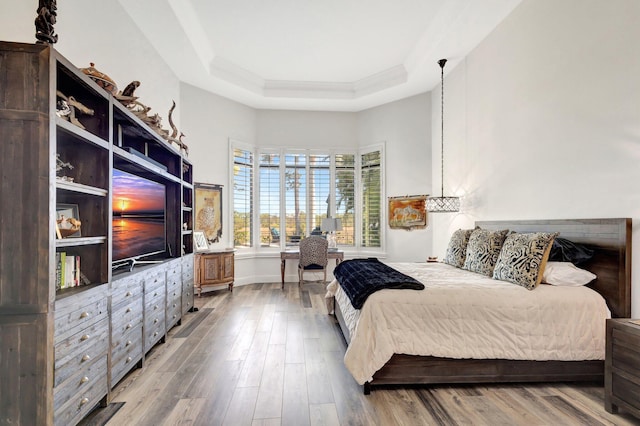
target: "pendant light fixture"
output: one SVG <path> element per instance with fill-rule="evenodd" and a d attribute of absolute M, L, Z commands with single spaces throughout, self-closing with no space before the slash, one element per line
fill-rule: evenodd
<path fill-rule="evenodd" d="M 440 59 L 438 63 L 441 69 L 441 195 L 438 197 L 428 197 L 426 207 L 428 212 L 458 212 L 460 208 L 460 197 L 444 196 L 444 116 L 444 67 L 448 59 Z"/>

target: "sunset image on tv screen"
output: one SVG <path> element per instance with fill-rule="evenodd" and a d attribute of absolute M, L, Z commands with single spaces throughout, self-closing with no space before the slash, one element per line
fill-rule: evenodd
<path fill-rule="evenodd" d="M 113 217 L 112 221 L 113 239 L 113 260 L 131 259 L 164 251 L 165 247 L 165 213 L 166 189 L 164 185 L 117 169 L 113 169 L 112 203 Z"/>

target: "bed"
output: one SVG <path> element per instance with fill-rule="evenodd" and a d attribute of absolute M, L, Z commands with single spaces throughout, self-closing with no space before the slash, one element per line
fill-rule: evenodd
<path fill-rule="evenodd" d="M 432 337 L 419 331 L 416 335 L 399 344 L 403 349 L 393 354 L 379 341 L 371 345 L 369 331 L 375 333 L 391 324 L 390 329 L 395 327 L 392 320 L 376 318 L 377 304 L 408 302 L 394 301 L 394 297 L 404 297 L 412 291 L 398 290 L 383 290 L 372 295 L 359 310 L 353 309 L 348 299 L 338 294 L 333 302 L 336 319 L 348 345 L 345 363 L 359 383 L 363 384 L 365 395 L 375 386 L 456 383 L 587 381 L 602 381 L 604 372 L 604 317 L 629 317 L 631 313 L 630 291 L 631 281 L 631 218 L 616 219 L 537 220 L 525 221 L 482 221 L 475 224 L 483 229 L 496 230 L 508 229 L 519 233 L 536 232 L 560 233 L 558 236 L 586 246 L 593 250 L 593 257 L 581 267 L 595 274 L 597 279 L 579 291 L 541 286 L 532 291 L 486 277 L 477 278 L 475 299 L 481 311 L 482 294 L 490 294 L 488 290 L 478 292 L 478 288 L 514 292 L 514 301 L 535 295 L 538 308 L 547 306 L 547 300 L 558 299 L 566 301 L 580 298 L 579 305 L 587 310 L 574 315 L 578 323 L 596 322 L 596 328 L 601 327 L 602 333 L 587 342 L 587 349 L 577 348 L 568 358 L 556 359 L 552 350 L 540 358 L 540 353 L 521 349 L 529 344 L 525 341 L 508 346 L 496 341 L 496 329 L 484 344 L 476 329 L 473 334 L 464 335 L 464 326 L 453 329 L 460 331 L 459 341 L 469 340 L 472 344 L 454 346 L 454 355 L 448 355 L 445 341 L 434 338 L 431 350 L 424 352 L 424 346 L 431 342 Z M 410 275 L 427 274 L 433 282 L 428 289 L 434 309 L 444 309 L 449 302 L 445 291 L 439 294 L 437 288 L 455 280 L 454 268 L 440 264 L 430 265 L 398 264 L 398 269 Z M 422 314 L 421 321 L 426 319 L 428 323 L 417 327 L 438 330 L 437 315 Z M 571 334 L 552 321 L 552 327 L 558 327 L 556 333 L 561 341 Z M 410 322 L 419 321 L 408 316 L 409 309 L 399 308 L 396 317 L 408 317 Z M 543 320 L 554 314 L 553 310 L 536 313 Z M 409 353 L 436 353 L 440 351 L 446 355 L 406 355 Z M 467 346 L 479 349 L 471 353 L 457 350 Z M 353 322 L 362 320 L 360 328 L 353 336 L 355 326 Z M 436 269 L 442 276 L 432 275 Z M 357 349 L 361 355 L 351 354 Z M 473 308 L 462 308 L 465 313 Z M 509 329 L 511 324 L 501 324 Z M 516 309 L 528 309 L 525 305 Z M 602 298 L 606 303 L 602 309 Z"/>

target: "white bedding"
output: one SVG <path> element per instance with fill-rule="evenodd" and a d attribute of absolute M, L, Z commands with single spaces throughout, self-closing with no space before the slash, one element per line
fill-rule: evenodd
<path fill-rule="evenodd" d="M 534 360 L 603 360 L 605 352 L 605 319 L 611 315 L 602 296 L 587 287 L 557 287 L 543 284 L 531 291 L 517 285 L 497 280 L 440 263 L 391 263 L 392 267 L 419 280 L 426 286 L 425 290 L 382 290 L 371 295 L 360 310 L 355 310 L 346 295 L 334 280 L 328 287 L 329 293 L 335 293 L 336 300 L 347 322 L 352 337 L 344 358 L 346 366 L 358 383 L 363 384 L 396 353 L 403 354 L 455 358 Z"/>

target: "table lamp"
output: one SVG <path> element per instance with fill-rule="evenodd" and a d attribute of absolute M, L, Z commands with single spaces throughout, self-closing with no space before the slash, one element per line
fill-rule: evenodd
<path fill-rule="evenodd" d="M 335 235 L 335 231 L 341 231 L 342 229 L 341 219 L 337 218 L 323 218 L 321 225 L 321 231 L 326 232 L 327 236 L 328 245 L 329 249 L 336 250 L 337 248 L 337 243 Z"/>

